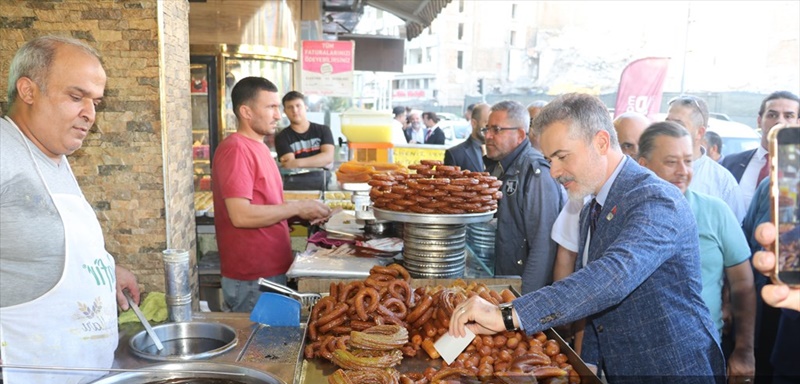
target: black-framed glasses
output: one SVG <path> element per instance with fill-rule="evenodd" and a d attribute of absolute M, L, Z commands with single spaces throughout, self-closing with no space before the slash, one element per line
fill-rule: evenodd
<path fill-rule="evenodd" d="M 484 128 L 480 129 L 481 133 L 485 134 L 490 131 L 494 135 L 496 135 L 505 130 L 511 130 L 522 129 L 519 127 L 502 127 L 498 126 L 494 125 L 496 126 L 488 126 Z"/>

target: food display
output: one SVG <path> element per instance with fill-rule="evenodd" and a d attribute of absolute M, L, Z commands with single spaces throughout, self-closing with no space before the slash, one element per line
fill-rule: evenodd
<path fill-rule="evenodd" d="M 424 214 L 453 214 L 486 213 L 497 209 L 498 200 L 504 195 L 500 189 L 502 182 L 487 172 L 474 172 L 462 169 L 458 166 L 448 166 L 437 160 L 422 160 L 420 164 L 414 164 L 407 167 L 417 172 L 412 174 L 374 174 L 368 182 L 371 187 L 370 196 L 375 208 L 401 212 L 410 212 Z"/>
<path fill-rule="evenodd" d="M 484 285 L 457 280 L 450 287 L 428 286 L 411 289 L 409 273 L 397 263 L 386 267 L 375 266 L 365 280 L 348 283 L 331 283 L 329 295 L 322 298 L 313 308 L 309 318 L 306 347 L 303 352 L 306 359 L 326 359 L 341 368 L 328 377 L 328 383 L 402 383 L 475 382 L 495 382 L 499 380 L 536 379 L 545 383 L 581 383 L 581 376 L 572 368 L 556 340 L 548 339 L 542 331 L 530 337 L 521 332 L 504 332 L 491 336 L 477 336 L 452 364 L 433 362 L 440 358 L 433 345 L 435 340 L 448 331 L 449 321 L 455 308 L 470 297 L 477 295 L 494 304 L 512 301 L 516 296 L 507 289 L 497 293 Z M 405 359 L 429 359 L 431 364 L 421 372 L 412 372 L 401 367 Z"/>
<path fill-rule="evenodd" d="M 342 164 L 336 172 L 338 182 L 343 183 L 364 183 L 370 181 L 373 175 L 380 174 L 404 174 L 408 173 L 408 169 L 404 166 L 400 164 L 388 163 L 350 161 Z"/>
<path fill-rule="evenodd" d="M 213 208 L 213 196 L 212 192 L 208 191 L 199 191 L 194 194 L 195 211 L 207 211 Z"/>

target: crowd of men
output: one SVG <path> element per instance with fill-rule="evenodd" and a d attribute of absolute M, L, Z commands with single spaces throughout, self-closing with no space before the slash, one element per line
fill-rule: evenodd
<path fill-rule="evenodd" d="M 612 382 L 643 382 L 678 375 L 701 377 L 697 382 L 707 382 L 710 376 L 733 382 L 796 383 L 800 380 L 800 350 L 795 347 L 800 341 L 800 314 L 797 301 L 800 291 L 769 285 L 769 278 L 752 270 L 760 267 L 764 232 L 774 236 L 774 228 L 767 230 L 757 226 L 769 220 L 768 133 L 776 124 L 798 124 L 800 99 L 792 92 L 778 91 L 763 99 L 756 121 L 763 135 L 759 148 L 722 157 L 720 136 L 708 131 L 709 110 L 704 99 L 686 94 L 671 100 L 665 122 L 653 122 L 644 115 L 628 112 L 612 120 L 599 98 L 577 94 L 563 95 L 549 103 L 539 102 L 529 105 L 530 120 L 518 112 L 525 107 L 513 101 L 476 105 L 471 114 L 472 134 L 467 141 L 445 151 L 445 163 L 490 172 L 504 181 L 504 197 L 497 214 L 496 272 L 521 275 L 523 294 L 508 312 L 475 298 L 462 305 L 451 323 L 451 333 L 461 334 L 465 325 L 476 333 L 488 334 L 521 327 L 528 333 L 554 326 L 570 335 L 585 361 L 596 365 Z M 784 309 L 773 308 L 772 296 L 775 288 L 782 291 Z M 551 232 L 543 239 L 534 226 Z M 683 349 L 684 356 L 672 355 L 671 348 Z M 476 162 L 483 146 L 483 164 Z"/>
<path fill-rule="evenodd" d="M 584 361 L 595 366 L 608 383 L 685 382 L 799 383 L 800 371 L 800 289 L 771 284 L 765 275 L 775 266 L 775 255 L 764 249 L 779 232 L 769 222 L 769 131 L 779 124 L 798 124 L 800 97 L 782 90 L 764 98 L 755 121 L 763 134 L 759 148 L 714 159 L 708 148 L 721 146 L 707 132 L 709 109 L 702 97 L 682 96 L 670 101 L 666 121 L 652 123 L 643 116 L 624 114 L 612 121 L 605 105 L 594 95 L 568 94 L 527 107 L 513 101 L 476 105 L 467 112 L 473 129 L 467 141 L 445 151 L 445 162 L 476 171 L 488 172 L 504 182 L 496 219 L 495 273 L 521 275 L 523 295 L 510 303 L 495 306 L 477 295 L 456 306 L 448 326 L 451 335 L 489 334 L 520 329 L 529 334 L 553 327 L 577 324 L 574 342 Z M 79 149 L 96 120 L 96 109 L 104 97 L 106 74 L 97 51 L 76 39 L 43 35 L 20 47 L 9 67 L 8 112 L 0 121 L 0 352 L 3 383 L 67 383 L 91 381 L 111 367 L 118 342 L 116 307 L 128 309 L 123 289 L 139 301 L 137 278 L 106 252 L 100 223 L 74 177 L 67 156 Z M 281 100 L 277 86 L 263 77 L 245 77 L 233 86 L 230 95 L 238 129 L 219 144 L 212 167 L 216 233 L 220 252 L 224 306 L 230 311 L 249 312 L 259 296 L 258 277 L 283 283 L 292 259 L 288 219 L 323 220 L 331 216 L 331 209 L 317 200 L 284 201 L 281 172 L 263 140 L 275 132 L 283 109 L 292 124 L 275 138 L 282 168 L 330 167 L 334 148 L 329 128 L 308 122 L 303 94 L 289 91 Z M 408 144 L 444 144 L 444 137 L 435 112 L 412 113 L 404 120 L 405 109 L 395 114 Z M 91 368 L 68 370 L 35 370 L 24 365 Z"/>

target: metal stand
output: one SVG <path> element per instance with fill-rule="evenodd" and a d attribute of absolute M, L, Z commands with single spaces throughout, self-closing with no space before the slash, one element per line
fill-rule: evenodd
<path fill-rule="evenodd" d="M 374 208 L 372 210 L 376 218 L 404 223 L 404 248 L 403 255 L 405 267 L 414 278 L 454 278 L 463 277 L 466 261 L 466 224 L 483 223 L 491 220 L 496 211 L 483 213 L 455 215 L 441 214 L 420 214 L 385 210 Z"/>

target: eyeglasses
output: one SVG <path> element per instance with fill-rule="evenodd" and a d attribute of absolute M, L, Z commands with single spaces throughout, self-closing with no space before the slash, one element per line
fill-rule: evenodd
<path fill-rule="evenodd" d="M 484 128 L 480 129 L 481 133 L 485 134 L 490 131 L 491 131 L 493 135 L 496 135 L 505 130 L 511 130 L 522 129 L 519 127 L 502 127 L 498 126 L 494 125 L 496 126 L 488 126 Z"/>

